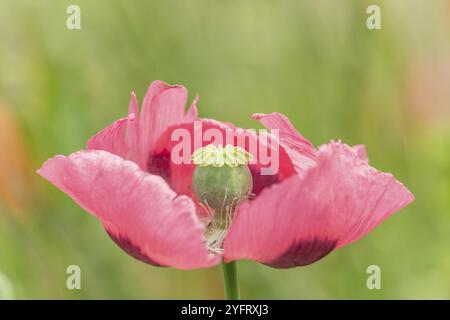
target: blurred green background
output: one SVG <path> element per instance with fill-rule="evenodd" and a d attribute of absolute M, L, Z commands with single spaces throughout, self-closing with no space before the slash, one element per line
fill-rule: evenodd
<path fill-rule="evenodd" d="M 191 271 L 151 267 L 129 257 L 113 244 L 95 218 L 86 213 L 69 198 L 35 173 L 45 159 L 56 154 L 68 154 L 84 147 L 89 137 L 113 121 L 126 114 L 130 91 L 135 90 L 141 102 L 150 81 L 157 79 L 185 85 L 190 91 L 190 99 L 200 93 L 200 115 L 234 123 L 243 127 L 259 127 L 251 118 L 252 113 L 277 111 L 287 114 L 298 130 L 317 145 L 339 138 L 349 144 L 366 143 L 371 162 L 377 169 L 394 173 L 417 197 L 414 203 L 389 219 L 361 241 L 336 251 L 324 259 L 308 267 L 280 270 L 245 261 L 238 263 L 243 298 L 296 299 L 324 298 L 339 299 L 361 299 L 450 298 L 450 0 L 404 0 L 378 1 L 349 0 L 219 1 L 39 0 L 0 0 L 0 298 L 223 298 L 221 268 Z M 72 264 L 80 265 L 82 272 L 82 290 L 66 290 L 66 267 Z M 382 14 L 382 30 L 368 30 L 366 9 L 369 4 L 379 4 Z M 366 267 L 379 264 L 382 273 L 381 290 L 368 290 Z M 81 30 L 68 30 L 66 9 L 72 3 L 81 7 Z"/>

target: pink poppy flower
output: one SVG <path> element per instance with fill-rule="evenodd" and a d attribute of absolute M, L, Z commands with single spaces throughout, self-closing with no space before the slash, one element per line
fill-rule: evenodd
<path fill-rule="evenodd" d="M 233 129 L 244 134 L 245 130 L 239 129 L 230 124 L 208 119 L 197 119 L 196 98 L 186 113 L 187 90 L 182 86 L 155 81 L 150 86 L 139 113 L 136 97 L 132 93 L 127 117 L 120 119 L 98 133 L 89 140 L 86 149 L 67 156 L 58 155 L 46 161 L 38 173 L 72 198 L 76 203 L 99 219 L 106 231 L 116 244 L 133 257 L 153 265 L 188 269 L 209 267 L 220 263 L 221 257 L 226 262 L 242 259 L 250 259 L 273 267 L 284 268 L 311 264 L 336 249 L 360 239 L 388 217 L 414 200 L 413 195 L 390 174 L 378 171 L 370 166 L 363 146 L 351 147 L 340 142 L 332 142 L 317 149 L 296 130 L 285 116 L 279 113 L 257 114 L 252 116 L 267 128 L 279 130 L 279 167 L 275 175 L 262 175 L 259 170 L 262 165 L 258 162 L 249 165 L 253 181 L 252 198 L 242 202 L 237 208 L 220 249 L 214 252 L 207 247 L 205 236 L 210 221 L 195 197 L 192 186 L 193 164 L 175 164 L 170 158 L 176 143 L 171 138 L 175 130 L 182 128 L 194 133 L 196 120 L 202 123 L 201 131 L 213 128 L 222 131 Z M 262 137 L 255 133 L 252 137 L 258 140 Z"/>

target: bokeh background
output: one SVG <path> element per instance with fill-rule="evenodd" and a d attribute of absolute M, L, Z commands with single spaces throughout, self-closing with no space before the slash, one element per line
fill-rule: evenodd
<path fill-rule="evenodd" d="M 200 93 L 200 115 L 234 123 L 243 127 L 260 128 L 251 118 L 251 113 L 278 111 L 287 114 L 299 131 L 317 145 L 338 138 L 350 144 L 366 143 L 372 165 L 381 170 L 391 172 L 416 195 L 416 202 L 388 220 L 362 240 L 339 250 L 311 266 L 286 270 L 278 270 L 248 261 L 239 262 L 242 296 L 246 298 L 293 299 L 383 299 L 450 298 L 450 0 L 346 0 L 219 1 L 39 0 L 0 0 L 0 297 L 25 299 L 138 298 L 223 298 L 222 275 L 219 267 L 207 270 L 185 271 L 148 266 L 129 257 L 112 243 L 95 218 L 86 213 L 69 198 L 35 173 L 45 159 L 56 154 L 68 154 L 84 147 L 89 137 L 126 113 L 130 91 L 135 90 L 141 102 L 150 81 L 157 79 L 187 85 L 191 98 Z M 80 265 L 82 273 L 82 290 L 67 290 L 66 285 L 66 267 L 72 264 Z M 366 9 L 369 4 L 379 4 L 382 12 L 382 30 L 368 30 Z M 382 274 L 382 290 L 368 290 L 366 267 L 379 264 Z M 72 3 L 81 7 L 81 30 L 68 30 L 66 9 Z"/>

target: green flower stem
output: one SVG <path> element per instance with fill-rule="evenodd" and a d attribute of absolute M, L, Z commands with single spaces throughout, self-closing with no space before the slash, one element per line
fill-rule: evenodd
<path fill-rule="evenodd" d="M 229 263 L 225 263 L 222 259 L 222 267 L 224 279 L 224 282 L 226 297 L 229 300 L 239 300 L 240 298 L 240 294 L 238 281 L 237 277 L 236 262 L 234 261 Z"/>

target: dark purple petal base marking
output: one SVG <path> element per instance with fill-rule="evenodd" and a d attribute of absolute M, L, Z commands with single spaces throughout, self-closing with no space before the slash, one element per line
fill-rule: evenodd
<path fill-rule="evenodd" d="M 170 184 L 170 168 L 171 154 L 168 150 L 164 150 L 156 154 L 150 155 L 147 164 L 147 169 L 149 173 L 160 176 L 168 183 Z"/>
<path fill-rule="evenodd" d="M 141 249 L 127 238 L 123 236 L 116 236 L 111 233 L 107 230 L 106 231 L 107 233 L 114 242 L 123 250 L 132 257 L 145 263 L 160 267 L 166 267 L 156 262 L 143 253 Z"/>
<path fill-rule="evenodd" d="M 252 175 L 253 181 L 253 186 L 252 193 L 255 197 L 256 196 L 264 189 L 272 185 L 272 184 L 280 182 L 280 180 L 278 174 L 272 175 L 262 175 L 261 172 L 261 167 L 257 165 L 249 165 L 249 168 Z"/>
<path fill-rule="evenodd" d="M 272 267 L 279 268 L 290 268 L 298 266 L 303 266 L 311 264 L 319 260 L 327 255 L 336 247 L 337 241 L 335 240 L 323 240 L 315 238 L 311 240 L 299 240 L 295 242 L 281 255 L 277 258 L 270 262 L 265 264 Z"/>

